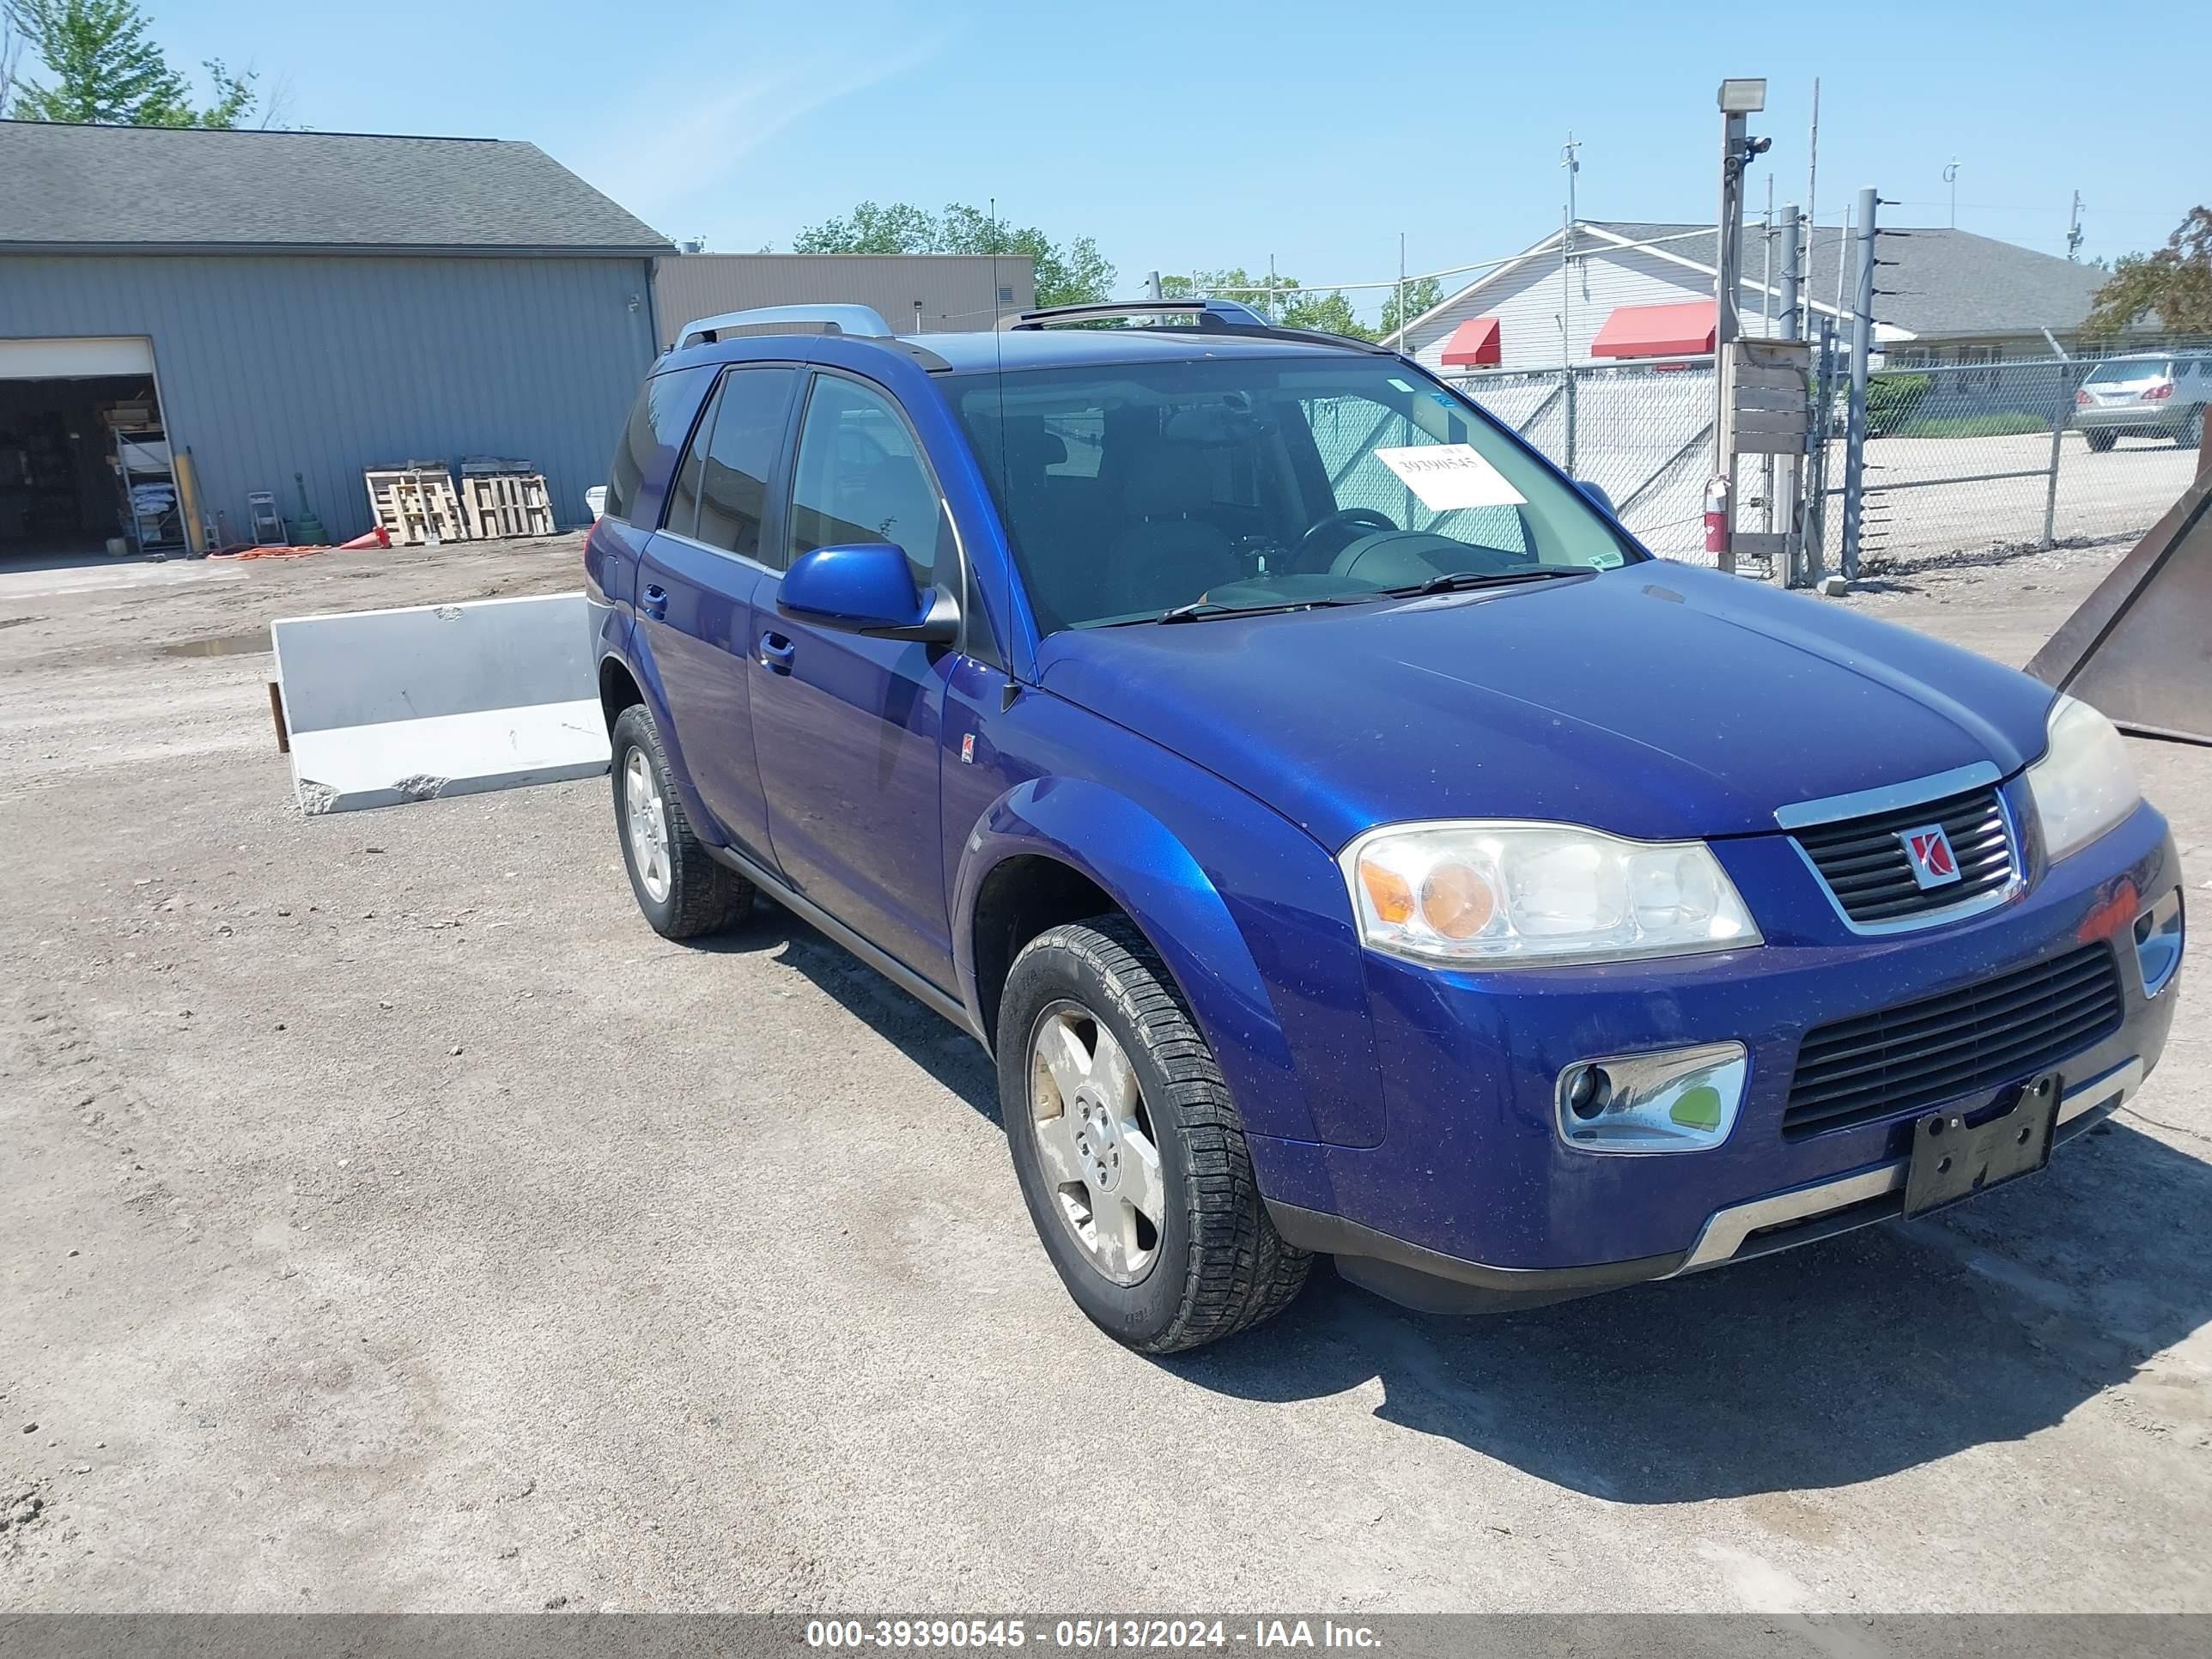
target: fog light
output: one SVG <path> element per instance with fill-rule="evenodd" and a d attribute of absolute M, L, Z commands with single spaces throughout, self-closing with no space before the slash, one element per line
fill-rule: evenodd
<path fill-rule="evenodd" d="M 1610 1079 L 1601 1066 L 1583 1066 L 1575 1069 L 1571 1082 L 1565 1089 L 1565 1100 L 1570 1109 L 1577 1118 L 1586 1120 L 1595 1118 L 1601 1114 L 1612 1097 Z"/>
<path fill-rule="evenodd" d="M 1741 1042 L 1726 1042 L 1579 1062 L 1561 1072 L 1557 1086 L 1559 1132 L 1570 1145 L 1589 1151 L 1653 1152 L 1704 1150 L 1725 1141 L 1737 1115 L 1747 1075 L 1747 1051 Z"/>
<path fill-rule="evenodd" d="M 2133 931 L 2143 988 L 2147 997 L 2155 997 L 2169 984 L 2182 959 L 2184 939 L 2184 919 L 2181 891 L 2178 887 L 2137 916 Z"/>

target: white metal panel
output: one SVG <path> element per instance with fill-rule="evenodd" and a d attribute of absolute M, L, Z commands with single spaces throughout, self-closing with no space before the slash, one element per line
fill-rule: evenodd
<path fill-rule="evenodd" d="M 568 594 L 278 620 L 270 631 L 300 805 L 311 816 L 604 773 L 610 761 L 584 596 Z"/>
<path fill-rule="evenodd" d="M 82 379 L 153 374 L 154 359 L 150 339 L 142 337 L 97 337 L 76 338 L 0 339 L 0 380 Z"/>

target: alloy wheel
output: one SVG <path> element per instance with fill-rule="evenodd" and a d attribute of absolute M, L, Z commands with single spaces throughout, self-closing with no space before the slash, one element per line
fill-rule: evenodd
<path fill-rule="evenodd" d="M 1130 1059 L 1103 1022 L 1079 1004 L 1063 1001 L 1047 1008 L 1035 1026 L 1030 1044 L 1030 1123 L 1042 1168 L 1053 1189 L 1051 1206 L 1094 1270 L 1118 1285 L 1141 1282 L 1158 1259 L 1165 1193 L 1156 1135 Z"/>
<path fill-rule="evenodd" d="M 666 811 L 654 772 L 644 750 L 633 747 L 625 763 L 624 784 L 625 819 L 634 865 L 641 884 L 655 904 L 665 902 L 673 882 Z"/>

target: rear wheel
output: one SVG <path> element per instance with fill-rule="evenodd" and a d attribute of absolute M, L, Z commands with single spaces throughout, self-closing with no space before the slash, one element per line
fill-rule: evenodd
<path fill-rule="evenodd" d="M 664 938 L 688 939 L 726 929 L 749 913 L 753 893 L 751 884 L 714 860 L 690 828 L 673 782 L 657 726 L 643 704 L 624 708 L 612 729 L 613 801 L 619 836 L 635 897 L 646 919 Z"/>
<path fill-rule="evenodd" d="M 1163 1352 L 1199 1346 L 1260 1322 L 1285 1309 L 1302 1288 L 1312 1258 L 1283 1242 L 1261 1204 L 1237 1112 L 1209 1048 L 1152 948 L 1124 918 L 1109 917 L 1049 929 L 1023 949 L 1007 976 L 997 1032 L 1002 1109 L 1015 1169 L 1040 1238 L 1074 1301 L 1108 1334 L 1140 1352 Z"/>
<path fill-rule="evenodd" d="M 2083 434 L 2089 450 L 2097 453 L 2105 453 L 2112 449 L 2117 441 L 2117 434 L 2110 430 L 2089 429 Z"/>
<path fill-rule="evenodd" d="M 2186 448 L 2197 448 L 2201 445 L 2203 434 L 2204 405 L 2199 404 L 2192 409 L 2176 431 L 2175 441 L 2179 446 Z"/>

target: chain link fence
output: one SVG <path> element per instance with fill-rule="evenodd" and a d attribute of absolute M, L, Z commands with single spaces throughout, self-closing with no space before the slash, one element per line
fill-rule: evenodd
<path fill-rule="evenodd" d="M 2052 360 L 1928 366 L 1879 373 L 1869 378 L 1862 560 L 1907 566 L 1949 554 L 2002 552 L 2068 541 L 2099 541 L 2140 534 L 2155 521 L 2193 479 L 2204 399 L 2212 398 L 2212 353 L 2179 353 L 2170 361 L 2179 374 L 2157 374 L 2155 359 Z M 1839 520 L 1842 437 L 1837 435 L 1829 468 L 1830 524 Z M 2144 401 L 2137 392 L 2169 386 L 2164 396 Z M 1831 412 L 1830 431 L 1840 434 L 1840 410 Z"/>
<path fill-rule="evenodd" d="M 1524 371 L 1495 371 L 1455 377 L 1454 383 L 1571 476 L 1604 489 L 1623 523 L 1654 551 L 1695 562 L 1713 562 L 1703 549 L 1703 490 L 1711 470 L 1716 385 L 1710 357 Z M 1747 506 L 1755 514 L 1765 508 L 1760 501 Z"/>
<path fill-rule="evenodd" d="M 1862 560 L 1907 567 L 1950 556 L 2014 552 L 2054 544 L 2121 539 L 2145 532 L 2193 479 L 2203 413 L 2212 398 L 2212 347 L 2176 349 L 2163 378 L 2126 366 L 2146 360 L 2052 359 L 1936 365 L 1877 372 L 1869 380 Z M 1571 475 L 1604 488 L 1626 525 L 1656 552 L 1692 562 L 1713 563 L 1703 549 L 1703 493 L 1712 466 L 1716 389 L 1711 357 L 1477 373 L 1452 376 L 1454 383 Z M 1838 350 L 1834 384 L 1814 395 L 1826 410 L 1811 470 L 1819 492 L 1806 519 L 1827 569 L 1838 568 L 1844 484 L 1845 352 Z M 1786 528 L 1790 504 L 1777 500 L 1771 459 L 1748 455 L 1739 463 L 1734 520 L 1739 532 Z M 2161 398 L 2136 402 L 2131 392 L 2163 383 L 2173 388 Z M 1747 559 L 1739 568 L 1760 574 L 1762 562 Z"/>

